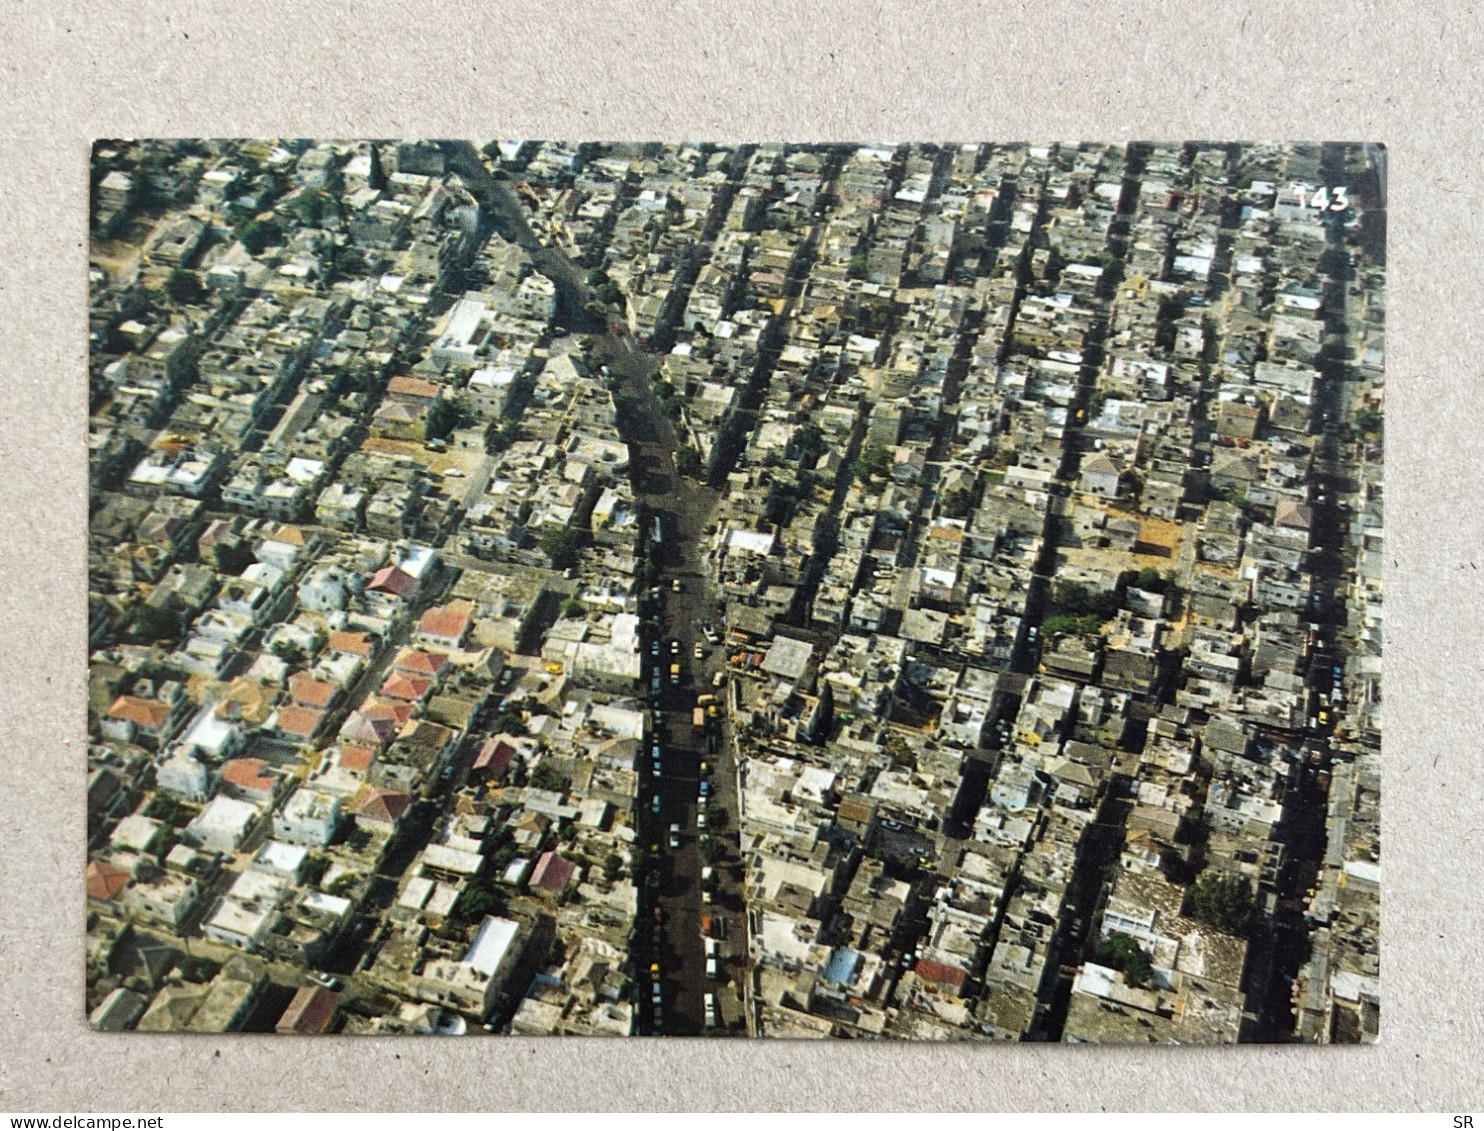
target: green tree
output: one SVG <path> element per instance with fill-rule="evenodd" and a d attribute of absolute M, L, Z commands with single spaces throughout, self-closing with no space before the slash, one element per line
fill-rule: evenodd
<path fill-rule="evenodd" d="M 451 909 L 450 918 L 467 924 L 482 919 L 487 915 L 498 914 L 504 910 L 504 902 L 499 893 L 485 881 L 467 886 L 461 893 Z"/>
<path fill-rule="evenodd" d="M 1057 603 L 1063 611 L 1079 616 L 1092 614 L 1102 620 L 1107 620 L 1116 615 L 1121 605 L 1120 597 L 1115 591 L 1103 590 L 1095 592 L 1078 583 L 1068 583 L 1062 587 L 1057 598 Z"/>
<path fill-rule="evenodd" d="M 604 858 L 602 864 L 603 877 L 607 883 L 613 884 L 623 872 L 624 864 L 622 857 L 615 852 L 609 852 Z"/>
<path fill-rule="evenodd" d="M 519 437 L 520 431 L 520 423 L 517 418 L 506 419 L 498 428 L 492 430 L 486 441 L 487 450 L 492 454 L 507 450 Z"/>
<path fill-rule="evenodd" d="M 1134 578 L 1133 584 L 1137 588 L 1144 591 L 1156 593 L 1163 593 L 1167 587 L 1167 582 L 1157 569 L 1150 567 L 1143 567 Z"/>
<path fill-rule="evenodd" d="M 291 668 L 298 668 L 303 666 L 307 658 L 304 650 L 297 642 L 286 640 L 280 640 L 271 647 L 270 652 L 280 659 Z"/>
<path fill-rule="evenodd" d="M 166 293 L 173 302 L 184 305 L 196 305 L 203 301 L 206 295 L 205 289 L 195 272 L 177 267 L 171 271 L 166 283 Z"/>
<path fill-rule="evenodd" d="M 561 570 L 574 565 L 582 542 L 581 531 L 569 526 L 547 528 L 542 534 L 539 541 L 540 548 L 550 561 L 552 568 Z"/>
<path fill-rule="evenodd" d="M 370 169 L 368 175 L 368 187 L 380 192 L 387 187 L 387 177 L 381 159 L 379 146 L 373 143 L 370 147 Z"/>
<path fill-rule="evenodd" d="M 490 730 L 497 734 L 502 733 L 517 737 L 527 735 L 529 731 L 520 710 L 512 705 L 504 707 L 495 715 L 490 724 Z"/>
<path fill-rule="evenodd" d="M 1356 411 L 1354 415 L 1355 426 L 1365 435 L 1378 435 L 1382 432 L 1383 424 L 1383 416 L 1378 410 L 1367 407 Z"/>
<path fill-rule="evenodd" d="M 439 397 L 428 407 L 425 428 L 425 435 L 428 440 L 444 440 L 458 424 L 460 414 L 456 405 L 447 398 Z"/>
<path fill-rule="evenodd" d="M 915 770 L 917 765 L 917 756 L 915 750 L 902 735 L 893 731 L 889 733 L 885 741 L 885 752 L 893 762 L 910 770 Z"/>
<path fill-rule="evenodd" d="M 708 830 L 719 831 L 727 827 L 729 816 L 728 809 L 718 804 L 712 803 L 705 806 L 705 812 Z"/>
<path fill-rule="evenodd" d="M 347 897 L 352 893 L 361 880 L 360 873 L 346 872 L 336 877 L 325 890 L 328 894 L 340 897 Z"/>
<path fill-rule="evenodd" d="M 1096 946 L 1092 956 L 1097 962 L 1123 972 L 1129 985 L 1140 986 L 1146 985 L 1154 970 L 1150 958 L 1132 937 L 1121 932 L 1113 932 Z"/>
<path fill-rule="evenodd" d="M 1250 882 L 1246 877 L 1222 872 L 1207 867 L 1198 877 L 1188 890 L 1186 897 L 1186 915 L 1234 935 L 1246 936 L 1257 922 L 1258 912 Z"/>
<path fill-rule="evenodd" d="M 652 862 L 651 854 L 644 846 L 637 844 L 630 851 L 629 877 L 633 882 L 638 883 L 642 880 L 645 872 Z"/>
<path fill-rule="evenodd" d="M 293 204 L 294 211 L 301 223 L 307 227 L 319 227 L 327 211 L 326 197 L 323 193 L 310 190 L 297 197 Z"/>
<path fill-rule="evenodd" d="M 702 462 L 699 452 L 693 447 L 687 444 L 682 444 L 677 448 L 675 456 L 676 469 L 681 475 L 696 476 L 700 474 L 702 469 Z"/>
<path fill-rule="evenodd" d="M 178 969 L 182 977 L 187 981 L 196 984 L 203 984 L 211 981 L 221 970 L 221 965 L 204 958 L 193 956 L 185 956 L 178 962 Z"/>
<path fill-rule="evenodd" d="M 251 220 L 243 226 L 239 233 L 239 238 L 245 249 L 256 257 L 269 247 L 282 241 L 282 232 L 275 220 Z"/>
<path fill-rule="evenodd" d="M 858 471 L 869 479 L 881 478 L 887 475 L 892 465 L 893 456 L 890 448 L 880 444 L 876 444 L 869 447 L 862 453 L 858 462 Z"/>
<path fill-rule="evenodd" d="M 306 858 L 302 873 L 303 883 L 310 886 L 317 886 L 327 871 L 330 862 L 328 857 L 318 853 L 313 853 Z"/>
<path fill-rule="evenodd" d="M 143 641 L 154 642 L 173 640 L 181 635 L 183 626 L 181 614 L 170 607 L 147 604 L 141 604 L 135 612 L 130 625 L 132 635 Z"/>
<path fill-rule="evenodd" d="M 570 788 L 570 782 L 568 778 L 551 766 L 549 762 L 543 761 L 535 767 L 530 776 L 529 783 L 533 788 L 564 793 Z"/>
<path fill-rule="evenodd" d="M 863 250 L 852 255 L 848 263 L 848 273 L 851 278 L 864 278 L 868 269 L 868 256 Z"/>
<path fill-rule="evenodd" d="M 942 513 L 945 517 L 953 519 L 965 519 L 969 515 L 972 504 L 972 492 L 962 488 L 958 488 L 946 492 L 942 501 Z"/>
<path fill-rule="evenodd" d="M 719 840 L 710 836 L 702 836 L 698 842 L 698 852 L 703 862 L 709 864 L 714 864 L 725 855 L 725 845 Z"/>
<path fill-rule="evenodd" d="M 564 618 L 574 618 L 584 616 L 584 608 L 580 601 L 573 597 L 569 597 L 563 600 L 560 609 L 560 615 Z"/>

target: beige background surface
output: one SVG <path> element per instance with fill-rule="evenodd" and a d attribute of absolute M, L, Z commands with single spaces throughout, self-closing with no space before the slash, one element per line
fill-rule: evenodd
<path fill-rule="evenodd" d="M 663 1108 L 1221 1109 L 1477 1109 L 1484 1105 L 1484 930 L 1480 830 L 1484 807 L 1479 694 L 1484 618 L 1481 428 L 1481 30 L 1474 12 L 1432 16 L 1424 6 L 1338 3 L 862 4 L 805 12 L 791 4 L 507 3 L 261 5 L 237 3 L 10 4 L 0 54 L 4 152 L 0 165 L 0 381 L 8 400 L 0 419 L 0 626 L 0 1110 Z M 1371 1049 L 1266 1048 L 1207 1050 L 632 1041 L 187 1038 L 93 1035 L 81 1018 L 86 468 L 85 310 L 86 162 L 93 137 L 277 135 L 889 140 L 1347 139 L 1390 145 L 1389 532 L 1383 1044 Z"/>

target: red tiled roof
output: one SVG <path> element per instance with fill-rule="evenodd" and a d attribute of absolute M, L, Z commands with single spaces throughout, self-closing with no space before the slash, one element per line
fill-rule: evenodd
<path fill-rule="evenodd" d="M 442 386 L 436 383 L 403 375 L 391 378 L 387 386 L 387 394 L 394 396 L 400 396 L 426 400 L 436 399 L 441 395 Z"/>
<path fill-rule="evenodd" d="M 126 695 L 116 699 L 108 711 L 108 718 L 131 721 L 139 728 L 149 730 L 157 730 L 167 722 L 171 713 L 171 708 L 168 704 Z"/>
<path fill-rule="evenodd" d="M 340 630 L 331 635 L 328 642 L 328 651 L 363 656 L 369 656 L 374 649 L 374 641 L 370 634 L 360 631 Z"/>
<path fill-rule="evenodd" d="M 541 856 L 532 874 L 530 883 L 554 894 L 558 894 L 565 890 L 577 871 L 577 865 L 554 851 L 548 851 Z"/>
<path fill-rule="evenodd" d="M 297 705 L 291 705 L 282 708 L 279 712 L 276 728 L 280 734 L 305 739 L 312 737 L 317 731 L 327 713 L 323 710 Z"/>
<path fill-rule="evenodd" d="M 390 697 L 410 701 L 420 701 L 432 686 L 431 680 L 393 671 L 380 687 L 380 694 Z"/>
<path fill-rule="evenodd" d="M 409 574 L 395 566 L 386 566 L 376 572 L 367 587 L 370 590 L 392 593 L 397 596 L 407 596 L 417 588 L 417 580 Z"/>
<path fill-rule="evenodd" d="M 460 642 L 468 628 L 470 618 L 471 608 L 467 602 L 453 602 L 448 605 L 429 608 L 422 616 L 418 624 L 418 631 L 426 635 Z"/>
<path fill-rule="evenodd" d="M 275 1026 L 275 1032 L 282 1034 L 317 1035 L 326 1032 L 333 1018 L 339 1001 L 339 995 L 323 987 L 315 985 L 304 985 L 298 989 Z"/>
<path fill-rule="evenodd" d="M 397 729 L 403 728 L 412 717 L 413 707 L 407 702 L 376 696 L 367 699 L 361 709 L 372 722 L 387 722 Z"/>
<path fill-rule="evenodd" d="M 269 764 L 265 760 L 254 758 L 234 758 L 225 763 L 222 774 L 222 783 L 242 790 L 271 795 L 279 779 L 268 771 Z"/>
<path fill-rule="evenodd" d="M 962 989 L 967 975 L 962 968 L 926 959 L 918 961 L 915 969 L 918 976 L 924 980 L 931 981 L 957 991 Z"/>
<path fill-rule="evenodd" d="M 316 679 L 304 672 L 297 672 L 288 681 L 292 699 L 295 704 L 317 708 L 328 708 L 340 689 L 333 683 Z"/>
<path fill-rule="evenodd" d="M 124 870 L 104 862 L 94 861 L 87 864 L 86 873 L 87 894 L 90 899 L 102 902 L 111 902 L 124 890 L 130 879 L 130 874 Z"/>
<path fill-rule="evenodd" d="M 437 676 L 448 662 L 447 653 L 407 647 L 399 652 L 394 662 L 394 670 L 409 674 L 428 677 Z"/>
<path fill-rule="evenodd" d="M 515 746 L 499 738 L 489 738 L 482 744 L 472 764 L 473 770 L 482 770 L 495 777 L 502 777 L 508 770 L 517 751 Z"/>
<path fill-rule="evenodd" d="M 349 743 L 342 746 L 339 756 L 339 766 L 357 773 L 364 773 L 369 769 L 376 756 L 377 751 L 375 746 L 357 743 Z"/>
<path fill-rule="evenodd" d="M 355 810 L 356 816 L 375 822 L 394 824 L 410 807 L 411 799 L 408 793 L 373 787 L 364 792 Z"/>

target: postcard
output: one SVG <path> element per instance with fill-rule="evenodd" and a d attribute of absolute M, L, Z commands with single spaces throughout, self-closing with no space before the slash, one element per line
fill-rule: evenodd
<path fill-rule="evenodd" d="M 99 140 L 91 157 L 87 1018 L 94 1029 L 209 1033 L 674 1036 L 1189 1044 L 1376 1042 L 1379 1032 L 1380 778 L 1386 218 L 1384 149 L 1359 142 L 716 143 L 273 139 Z"/>

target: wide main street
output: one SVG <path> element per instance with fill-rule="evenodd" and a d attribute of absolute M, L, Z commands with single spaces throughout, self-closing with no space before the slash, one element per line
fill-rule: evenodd
<path fill-rule="evenodd" d="M 721 493 L 675 470 L 678 437 L 649 385 L 660 359 L 599 313 L 586 288 L 585 273 L 556 247 L 538 240 L 527 223 L 524 208 L 509 187 L 491 177 L 471 144 L 448 143 L 450 162 L 481 196 L 489 222 L 497 224 L 529 253 L 538 269 L 557 284 L 559 316 L 569 332 L 587 335 L 595 362 L 609 368 L 620 434 L 630 447 L 631 484 L 649 522 L 658 520 L 662 538 L 650 553 L 652 591 L 644 599 L 645 692 L 658 672 L 660 693 L 652 697 L 652 741 L 640 760 L 636 813 L 648 865 L 642 886 L 632 954 L 642 1033 L 693 1035 L 706 1030 L 705 994 L 715 993 L 723 1029 L 741 1028 L 741 983 L 747 950 L 736 836 L 738 817 L 735 770 L 728 742 L 720 741 L 721 721 L 711 723 L 713 742 L 692 726 L 696 698 L 714 691 L 711 680 L 724 658 L 705 638 L 701 626 L 720 622 L 700 558 L 705 532 Z M 699 815 L 703 808 L 712 814 L 711 847 L 715 891 L 708 905 L 702 897 L 703 854 Z M 711 927 L 730 936 L 715 943 L 718 978 L 708 978 L 702 919 L 727 921 Z M 652 773 L 652 748 L 660 748 L 660 777 Z M 699 802 L 702 779 L 711 792 L 704 806 Z M 679 682 L 671 678 L 671 663 L 679 664 Z M 657 979 L 660 990 L 658 1010 L 652 990 Z"/>

